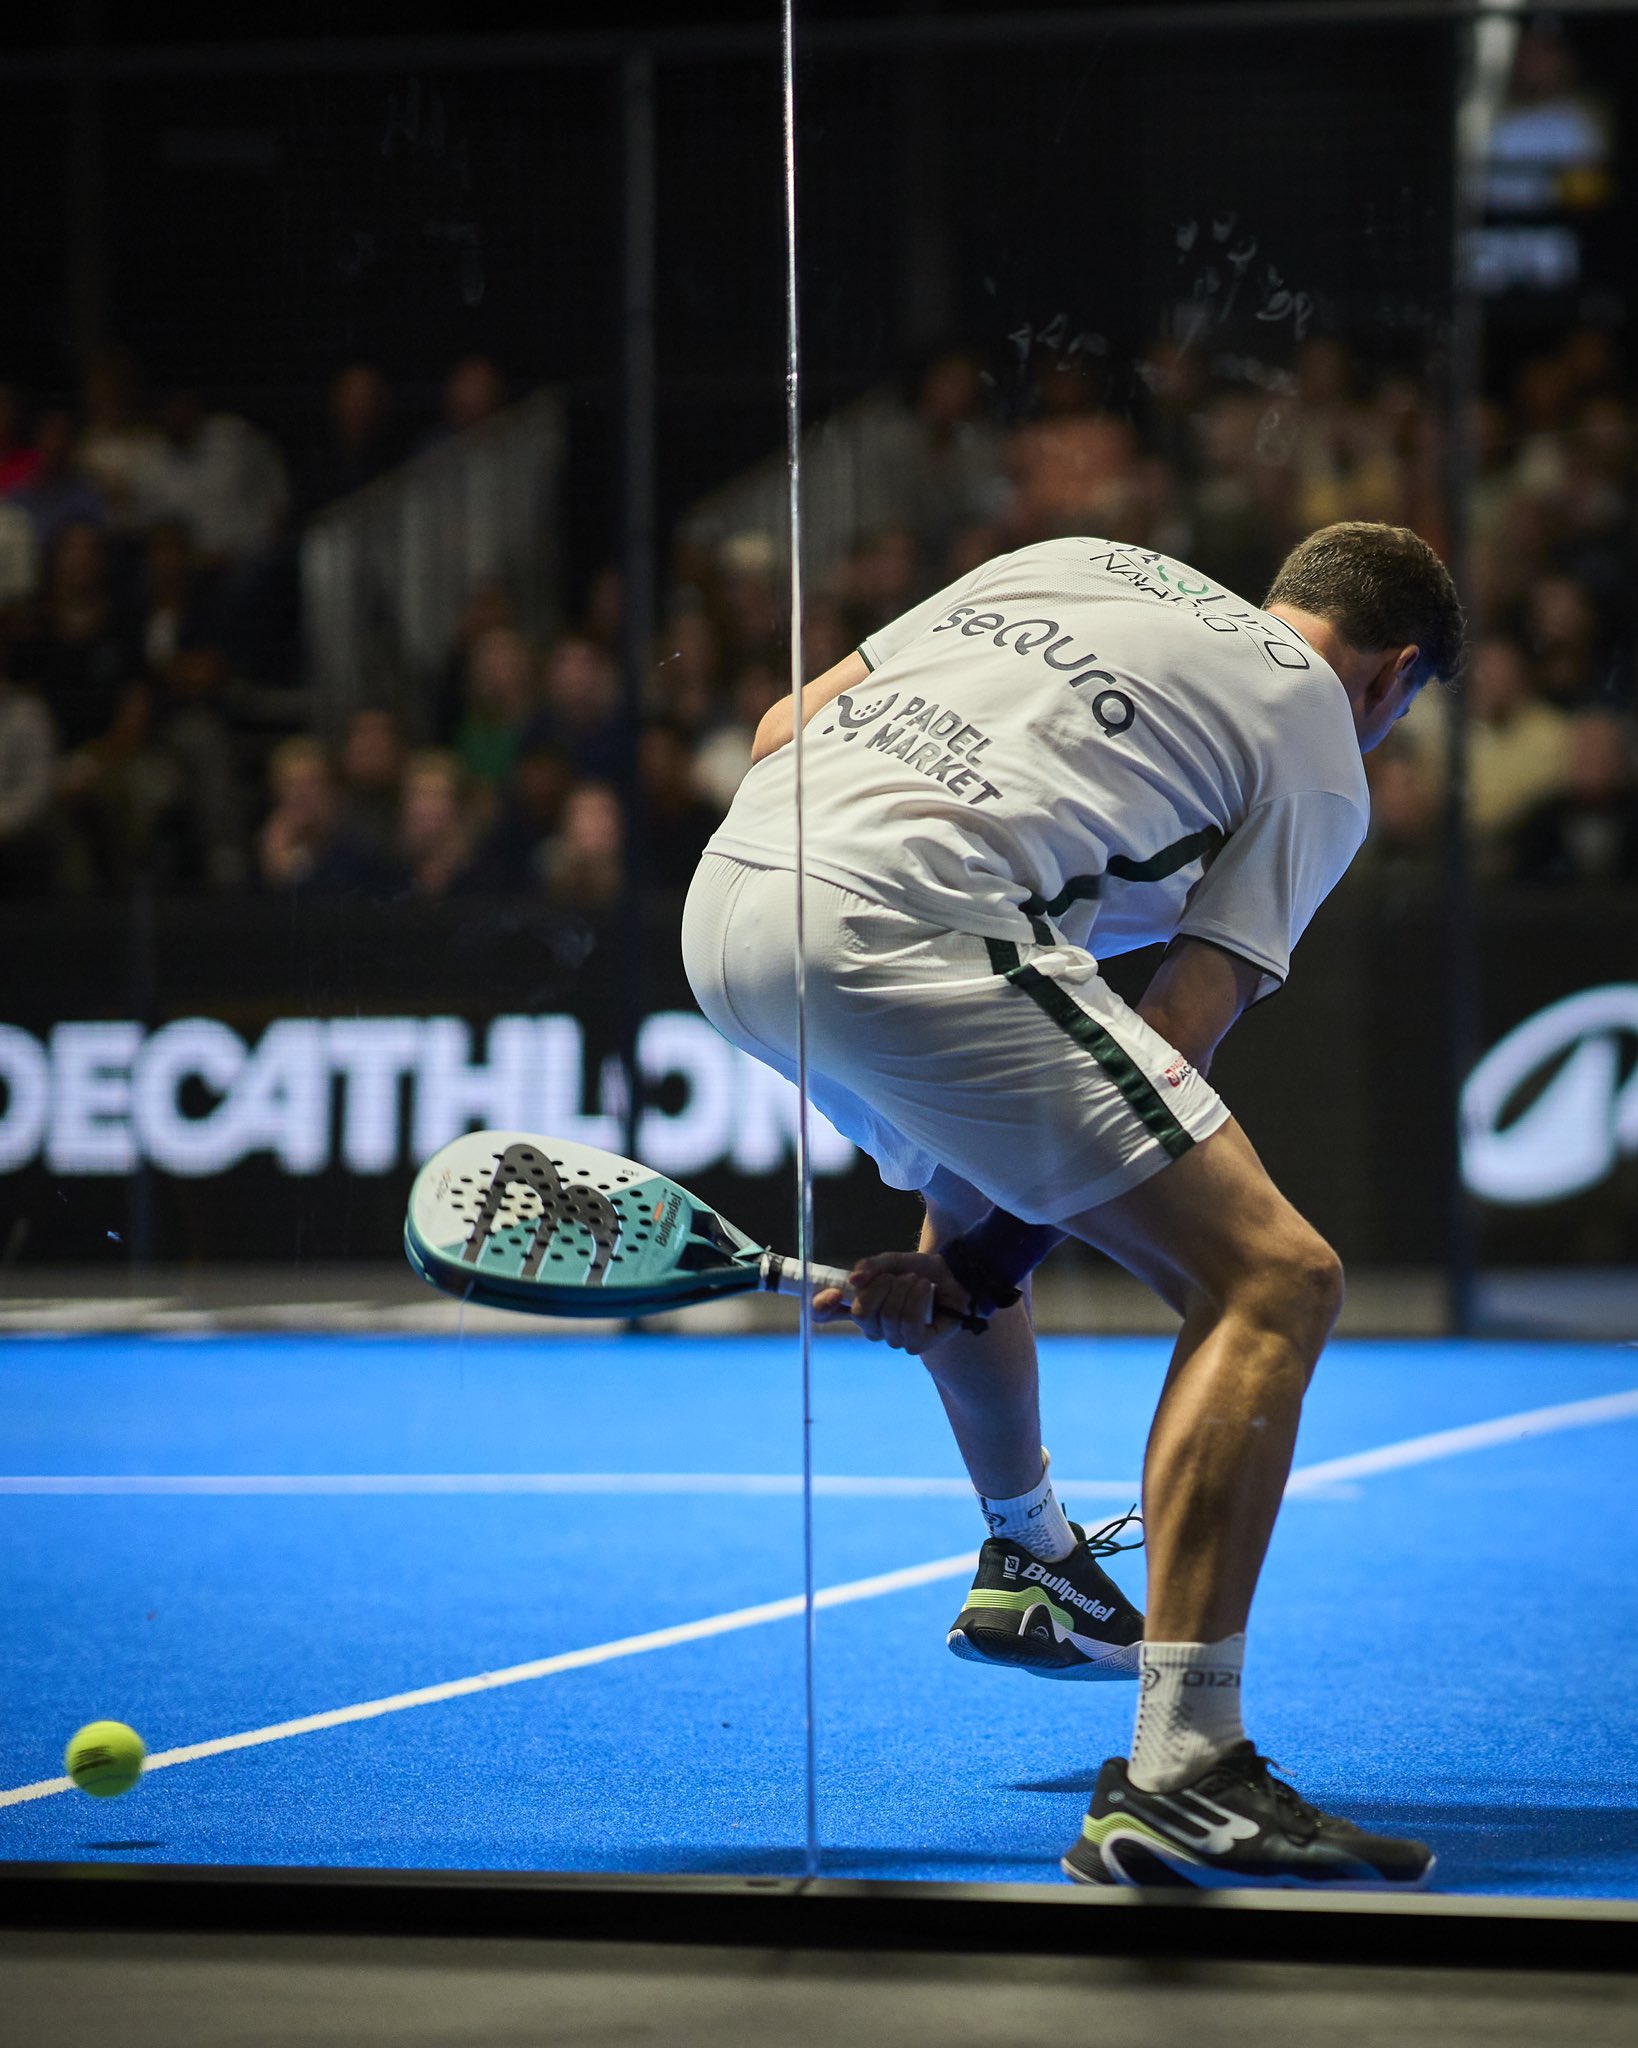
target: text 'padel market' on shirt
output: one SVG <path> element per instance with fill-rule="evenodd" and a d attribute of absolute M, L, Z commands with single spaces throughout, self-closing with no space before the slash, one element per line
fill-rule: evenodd
<path fill-rule="evenodd" d="M 1263 994 L 1286 978 L 1291 948 L 1360 847 L 1369 819 L 1368 791 L 1350 705 L 1337 675 L 1291 626 L 1162 554 L 1093 539 L 1064 537 L 993 559 L 861 643 L 870 676 L 817 712 L 804 731 L 804 842 L 808 870 L 938 926 L 990 937 L 1079 945 L 1105 958 L 1184 933 L 1215 942 L 1264 969 Z M 751 768 L 710 848 L 775 868 L 795 868 L 795 749 L 787 745 Z"/>

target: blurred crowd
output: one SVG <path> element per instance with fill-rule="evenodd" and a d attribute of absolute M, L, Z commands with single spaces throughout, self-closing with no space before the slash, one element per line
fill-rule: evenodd
<path fill-rule="evenodd" d="M 619 664 L 621 590 L 613 569 L 594 577 L 570 629 L 539 645 L 520 627 L 518 594 L 492 582 L 473 590 L 440 671 L 423 679 L 421 715 L 366 705 L 334 732 L 302 687 L 297 542 L 304 520 L 436 441 L 491 420 L 508 398 L 498 370 L 476 356 L 449 371 L 438 417 L 406 422 L 380 370 L 357 362 L 337 372 L 322 430 L 295 446 L 185 390 L 146 398 L 136 364 L 114 352 L 94 364 L 68 407 L 0 385 L 0 896 L 118 891 L 142 874 L 164 889 L 438 898 L 463 892 L 520 893 L 595 912 L 635 888 L 679 890 L 748 765 L 756 722 L 789 684 L 788 609 L 778 537 L 749 529 L 712 544 L 677 538 L 638 715 L 628 715 Z M 1085 533 L 1165 550 L 1256 599 L 1289 545 L 1315 526 L 1344 516 L 1400 521 L 1447 550 L 1445 417 L 1415 376 L 1368 372 L 1339 340 L 1312 338 L 1285 368 L 1221 359 L 1157 341 L 1118 405 L 1094 355 L 1042 345 L 1007 400 L 979 357 L 956 350 L 933 361 L 897 406 L 890 513 L 809 582 L 800 656 L 809 676 L 836 662 L 871 629 L 992 554 L 1061 533 Z M 1635 401 L 1611 335 L 1586 328 L 1524 360 L 1505 391 L 1476 402 L 1469 426 L 1476 460 L 1466 512 L 1474 651 L 1465 692 L 1469 832 L 1477 871 L 1490 884 L 1638 884 L 1638 774 L 1634 751 Z M 1370 762 L 1376 811 L 1363 869 L 1411 876 L 1438 869 L 1450 758 L 1447 693 L 1432 692 Z"/>

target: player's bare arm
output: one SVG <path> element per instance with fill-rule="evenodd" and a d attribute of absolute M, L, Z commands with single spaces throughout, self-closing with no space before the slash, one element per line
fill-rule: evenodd
<path fill-rule="evenodd" d="M 804 726 L 820 710 L 847 689 L 859 687 L 872 672 L 862 655 L 855 651 L 806 685 L 802 694 Z M 764 715 L 753 738 L 752 759 L 754 765 L 790 742 L 793 736 L 793 720 L 791 698 L 783 698 Z"/>
<path fill-rule="evenodd" d="M 1234 1023 L 1255 998 L 1264 971 L 1236 954 L 1209 941 L 1185 935 L 1172 942 L 1136 1007 L 1140 1016 L 1205 1075 L 1215 1050 Z"/>

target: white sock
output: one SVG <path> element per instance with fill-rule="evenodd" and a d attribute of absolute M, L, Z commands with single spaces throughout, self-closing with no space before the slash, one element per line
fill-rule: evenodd
<path fill-rule="evenodd" d="M 1011 1498 L 976 1496 L 991 1537 L 1012 1541 L 1040 1560 L 1050 1562 L 1065 1558 L 1076 1548 L 1076 1540 L 1054 1492 L 1050 1478 L 1050 1457 L 1043 1447 L 1041 1480 L 1031 1492 Z"/>
<path fill-rule="evenodd" d="M 1130 1781 L 1142 1790 L 1166 1792 L 1193 1778 L 1243 1738 L 1241 1684 L 1245 1639 L 1243 1631 L 1211 1644 L 1144 1642 L 1140 1649 L 1141 1690 L 1129 1766 Z"/>

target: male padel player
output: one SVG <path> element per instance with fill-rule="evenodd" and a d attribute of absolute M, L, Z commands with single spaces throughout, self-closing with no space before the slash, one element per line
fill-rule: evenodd
<path fill-rule="evenodd" d="M 1415 1886 L 1431 1871 L 1430 1851 L 1321 1813 L 1272 1775 L 1242 1729 L 1240 1688 L 1246 1619 L 1291 1462 L 1302 1397 L 1343 1300 L 1338 1256 L 1278 1192 L 1206 1075 L 1213 1051 L 1242 1010 L 1283 983 L 1292 947 L 1361 844 L 1369 814 L 1363 760 L 1432 677 L 1452 678 L 1462 664 L 1463 615 L 1446 569 L 1416 534 L 1383 524 L 1343 523 L 1317 531 L 1290 554 L 1261 609 L 1162 554 L 1092 539 L 1059 538 L 992 560 L 874 635 L 804 691 L 805 936 L 811 1097 L 835 1125 L 872 1154 L 888 1184 L 924 1195 L 922 1250 L 862 1259 L 821 1311 L 852 1314 L 869 1336 L 922 1357 L 936 1384 L 991 1534 L 949 1643 L 960 1656 L 1058 1678 L 1141 1678 L 1132 1754 L 1105 1762 L 1065 1870 L 1086 1882 Z M 1105 1250 L 1151 1286 L 1183 1319 L 1144 1457 L 1149 1609 L 1145 1623 L 1094 1560 L 1116 1546 L 1068 1522 L 1054 1496 L 1042 1443 L 1027 1273 L 1067 1233 Z M 683 925 L 686 968 L 703 1011 L 727 1038 L 788 1076 L 794 1074 L 795 775 L 788 701 L 763 719 L 754 764 L 697 871 Z M 1161 941 L 1168 949 L 1135 1011 L 1101 980 L 1097 959 Z"/>

